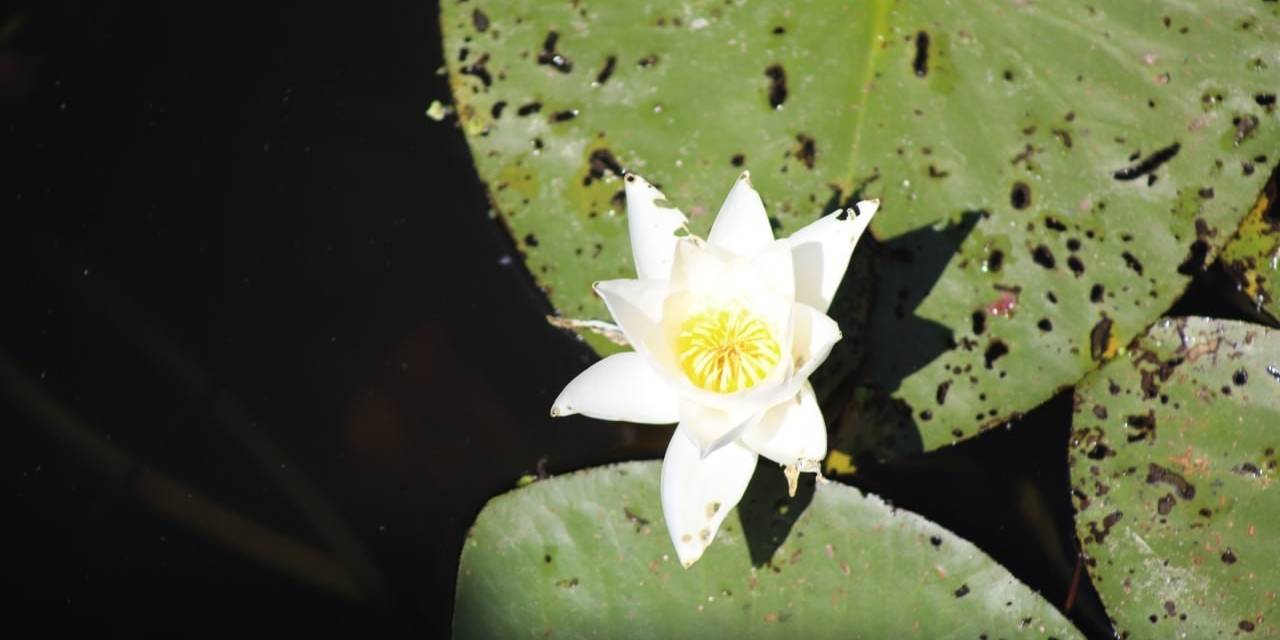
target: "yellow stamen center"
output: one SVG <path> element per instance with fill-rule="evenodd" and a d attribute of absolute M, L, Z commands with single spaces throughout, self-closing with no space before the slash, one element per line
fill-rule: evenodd
<path fill-rule="evenodd" d="M 781 357 L 780 346 L 765 322 L 745 309 L 723 309 L 711 308 L 692 315 L 683 322 L 676 340 L 676 351 L 681 369 L 693 384 L 702 389 L 719 393 L 730 393 L 751 388 L 761 382 L 778 363 Z"/>

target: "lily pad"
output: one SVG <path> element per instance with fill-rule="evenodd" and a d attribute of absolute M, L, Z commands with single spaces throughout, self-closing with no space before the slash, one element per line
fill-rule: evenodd
<path fill-rule="evenodd" d="M 1136 637 L 1274 637 L 1280 633 L 1280 604 L 1276 603 L 1280 572 L 1274 553 L 1280 546 L 1280 486 L 1275 485 L 1280 437 L 1280 332 L 1241 322 L 1186 318 L 1161 322 L 1114 361 L 1088 377 L 1077 391 L 1070 461 L 1077 529 L 1090 573 L 1118 632 Z"/>
<path fill-rule="evenodd" d="M 1244 304 L 1273 324 L 1280 324 L 1280 170 L 1276 170 L 1254 206 L 1222 253 L 1220 259 L 1226 270 L 1235 279 L 1237 292 Z"/>
<path fill-rule="evenodd" d="M 493 499 L 480 514 L 465 543 L 460 562 L 454 624 L 456 638 L 583 638 L 768 637 L 975 638 L 980 637 L 1073 638 L 1081 636 L 1056 610 L 974 546 L 929 521 L 840 484 L 806 485 L 795 499 L 787 499 L 781 473 L 757 473 L 736 516 L 731 515 L 702 559 L 687 571 L 674 558 L 658 501 L 659 462 L 641 462 L 598 468 L 537 483 Z"/>
<path fill-rule="evenodd" d="M 748 167 L 782 235 L 858 196 L 883 198 L 884 210 L 872 228 L 883 249 L 876 258 L 879 286 L 869 330 L 855 317 L 840 317 L 847 339 L 870 347 L 865 388 L 877 400 L 867 412 L 856 401 L 849 411 L 854 455 L 885 457 L 947 445 L 1034 407 L 1096 367 L 1156 319 L 1235 231 L 1259 192 L 1280 139 L 1278 116 L 1260 97 L 1280 86 L 1280 4 L 1241 0 L 1200 5 L 1062 3 L 842 2 L 813 0 L 789 3 L 689 2 L 667 8 L 647 3 L 550 3 L 514 1 L 444 3 L 441 23 L 458 116 L 495 207 L 557 312 L 569 317 L 608 318 L 589 283 L 631 275 L 619 176 L 625 169 L 643 173 L 692 218 L 693 232 L 704 233 L 725 190 L 739 171 Z M 857 262 L 848 279 L 869 279 Z M 597 349 L 616 349 L 590 336 Z"/>

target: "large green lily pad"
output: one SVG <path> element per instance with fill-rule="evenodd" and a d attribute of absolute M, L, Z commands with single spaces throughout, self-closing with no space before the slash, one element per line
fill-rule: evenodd
<path fill-rule="evenodd" d="M 1254 202 L 1280 139 L 1280 121 L 1264 98 L 1280 84 L 1280 5 L 1250 0 L 1172 6 L 1151 2 L 834 2 L 553 3 L 516 1 L 445 3 L 441 14 L 451 85 L 478 170 L 533 274 L 559 313 L 570 317 L 608 318 L 589 283 L 631 274 L 619 175 L 624 169 L 644 173 L 693 219 L 694 232 L 704 232 L 738 171 L 748 168 L 782 234 L 857 196 L 879 196 L 885 204 L 875 223 L 879 291 L 869 330 L 859 330 L 857 318 L 843 317 L 846 339 L 870 345 L 866 385 L 873 410 L 849 409 L 854 436 L 836 439 L 859 455 L 886 456 L 947 445 L 1030 409 L 1092 370 L 1157 318 L 1235 230 Z"/>
<path fill-rule="evenodd" d="M 1274 637 L 1280 633 L 1280 567 L 1274 557 L 1280 546 L 1280 486 L 1275 485 L 1280 437 L 1280 332 L 1240 322 L 1188 318 L 1161 322 L 1122 356 L 1088 377 L 1077 391 L 1070 464 L 1078 533 L 1092 578 L 1119 632 L 1134 637 Z"/>
<path fill-rule="evenodd" d="M 459 570 L 454 629 L 457 638 L 699 638 L 704 637 L 871 638 L 1076 638 L 1080 634 L 1052 607 L 970 543 L 921 518 L 840 484 L 808 485 L 795 500 L 786 498 L 785 484 L 776 467 L 760 469 L 735 517 L 732 513 L 703 558 L 687 571 L 676 562 L 658 504 L 659 462 L 645 462 L 598 468 L 533 484 L 492 500 L 482 511 L 464 546 Z"/>

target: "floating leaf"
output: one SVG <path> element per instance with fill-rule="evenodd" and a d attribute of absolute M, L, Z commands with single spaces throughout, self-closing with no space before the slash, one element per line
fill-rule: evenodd
<path fill-rule="evenodd" d="M 1223 250 L 1220 259 L 1226 270 L 1236 281 L 1238 293 L 1243 297 L 1245 303 L 1274 323 L 1280 323 L 1280 183 L 1280 170 L 1276 170 L 1250 212 L 1241 224 L 1236 234 Z"/>
<path fill-rule="evenodd" d="M 1070 459 L 1072 489 L 1076 504 L 1076 528 L 1095 584 L 1120 634 L 1135 637 L 1275 637 L 1280 631 L 1280 606 L 1277 602 L 1280 573 L 1274 554 L 1280 546 L 1280 486 L 1275 485 L 1280 437 L 1280 332 L 1238 322 L 1192 318 L 1164 321 L 1134 343 L 1127 353 L 1088 377 L 1077 391 Z"/>
<path fill-rule="evenodd" d="M 680 637 L 897 638 L 1075 638 L 1080 634 L 1053 608 L 971 544 L 932 523 L 840 484 L 806 485 L 796 499 L 788 499 L 777 467 L 760 470 L 738 509 L 741 519 L 732 513 L 701 560 L 687 571 L 675 560 L 658 501 L 659 463 L 647 462 L 600 468 L 540 482 L 494 499 L 483 509 L 465 544 L 460 563 L 454 625 L 457 638 L 676 638 Z"/>
<path fill-rule="evenodd" d="M 783 234 L 859 195 L 882 197 L 885 205 L 872 230 L 880 240 L 878 290 L 869 335 L 852 316 L 841 317 L 847 341 L 869 344 L 868 405 L 856 403 L 848 411 L 853 432 L 836 440 L 857 456 L 889 456 L 947 445 L 1034 407 L 1096 367 L 1161 314 L 1231 235 L 1254 201 L 1267 173 L 1260 158 L 1280 147 L 1280 122 L 1262 96 L 1279 86 L 1280 4 L 1241 0 L 1202 5 L 1062 3 L 843 2 L 813 0 L 789 3 L 687 2 L 666 10 L 642 3 L 448 2 L 441 13 L 451 84 L 479 173 L 533 273 L 561 315 L 580 318 L 608 317 L 589 289 L 593 280 L 632 276 L 619 173 L 636 170 L 664 188 L 672 203 L 691 215 L 694 232 L 704 233 L 735 174 L 747 167 Z M 591 336 L 597 349 L 617 349 Z M 846 280 L 869 278 L 856 269 Z"/>

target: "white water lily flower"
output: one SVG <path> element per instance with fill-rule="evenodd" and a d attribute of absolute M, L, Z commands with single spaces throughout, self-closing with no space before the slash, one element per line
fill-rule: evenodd
<path fill-rule="evenodd" d="M 643 423 L 679 423 L 666 451 L 661 474 L 661 499 L 668 530 L 682 565 L 688 568 L 702 555 L 730 510 L 741 500 L 760 454 L 788 468 L 792 483 L 797 471 L 815 471 L 826 452 L 826 426 L 807 377 L 823 362 L 841 336 L 837 323 L 826 314 L 856 244 L 878 208 L 878 200 L 859 202 L 855 208 L 826 215 L 786 239 L 775 240 L 762 202 L 745 171 L 733 186 L 715 219 L 707 241 L 684 233 L 687 219 L 660 191 L 633 173 L 625 177 L 630 239 L 638 278 L 597 282 L 595 288 L 635 351 L 608 356 L 570 381 L 550 410 L 554 417 L 579 413 L 596 418 Z"/>

